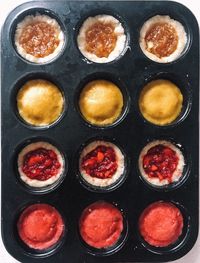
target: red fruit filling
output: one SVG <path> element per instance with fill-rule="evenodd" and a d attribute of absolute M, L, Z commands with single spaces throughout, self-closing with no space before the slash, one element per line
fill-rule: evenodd
<path fill-rule="evenodd" d="M 123 218 L 121 213 L 116 207 L 111 204 L 102 201 L 94 203 L 85 209 L 82 214 L 79 223 L 79 227 L 80 233 L 84 241 L 89 245 L 98 249 L 102 248 L 106 248 L 115 245 L 119 239 L 123 230 Z"/>
<path fill-rule="evenodd" d="M 81 162 L 81 168 L 85 170 L 87 174 L 93 177 L 104 179 L 112 177 L 116 171 L 118 166 L 114 149 L 111 147 L 100 145 L 90 152 L 84 157 L 83 158 Z"/>
<path fill-rule="evenodd" d="M 57 154 L 52 150 L 50 150 L 43 148 L 39 148 L 29 152 L 24 156 L 23 163 L 22 171 L 30 178 L 32 179 L 36 179 L 42 181 L 46 180 L 52 177 L 53 176 L 57 175 L 60 170 L 61 166 L 61 163 L 59 162 Z"/>
<path fill-rule="evenodd" d="M 179 237 L 182 233 L 183 225 L 183 217 L 180 211 L 176 206 L 171 203 L 165 202 L 156 202 L 147 207 L 143 212 L 140 217 L 139 222 L 139 226 L 140 232 L 142 236 L 150 245 L 158 247 L 163 247 L 167 246 L 176 242 Z"/>
<path fill-rule="evenodd" d="M 167 179 L 169 183 L 171 183 L 173 174 L 177 167 L 179 159 L 176 152 L 170 148 L 166 146 L 159 144 L 149 149 L 145 156 L 144 154 L 143 161 L 143 167 L 146 174 L 151 178 L 159 178 L 160 181 Z"/>
<path fill-rule="evenodd" d="M 22 213 L 17 224 L 18 232 L 20 237 L 25 244 L 32 248 L 41 250 L 46 249 L 57 243 L 61 236 L 63 232 L 64 228 L 64 223 L 61 216 L 57 210 L 53 207 L 49 205 L 45 204 L 35 204 L 26 208 Z"/>

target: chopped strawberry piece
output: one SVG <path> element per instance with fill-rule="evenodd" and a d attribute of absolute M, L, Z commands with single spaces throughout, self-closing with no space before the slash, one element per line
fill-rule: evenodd
<path fill-rule="evenodd" d="M 41 162 L 42 160 L 41 156 L 33 156 L 29 159 L 28 164 L 30 166 L 31 166 Z"/>
<path fill-rule="evenodd" d="M 98 162 L 102 162 L 104 158 L 104 154 L 102 152 L 98 152 L 97 155 L 97 160 Z"/>
<path fill-rule="evenodd" d="M 152 156 L 145 155 L 143 161 L 143 165 L 146 167 L 148 167 L 152 158 L 150 157 Z"/>
<path fill-rule="evenodd" d="M 158 167 L 157 166 L 153 164 L 150 169 L 152 170 L 150 171 L 154 171 L 158 170 Z"/>
<path fill-rule="evenodd" d="M 87 168 L 92 167 L 96 164 L 97 161 L 96 158 L 92 157 L 92 158 L 85 161 L 84 166 L 85 167 L 89 167 Z"/>

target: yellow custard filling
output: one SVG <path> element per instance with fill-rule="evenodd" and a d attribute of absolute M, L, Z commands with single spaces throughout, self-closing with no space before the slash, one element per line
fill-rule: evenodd
<path fill-rule="evenodd" d="M 161 79 L 157 80 L 154 80 L 148 83 L 142 90 L 139 100 L 139 107 L 141 112 L 145 119 L 157 125 L 166 125 L 172 123 L 179 115 L 181 111 L 183 102 L 183 96 L 179 88 L 175 84 L 168 80 Z"/>
<path fill-rule="evenodd" d="M 81 92 L 79 100 L 79 107 L 82 114 L 87 121 L 94 125 L 101 126 L 108 125 L 114 123 L 118 119 L 121 114 L 123 106 L 123 96 L 119 88 L 113 83 L 109 81 L 105 80 L 95 80 L 90 82 L 85 86 Z"/>
<path fill-rule="evenodd" d="M 45 126 L 49 125 L 58 119 L 61 114 L 63 110 L 64 104 L 64 100 L 61 92 L 58 87 L 49 81 L 40 79 L 32 80 L 25 83 L 19 91 L 17 95 L 17 103 L 18 111 L 21 117 L 29 124 L 36 126 Z"/>

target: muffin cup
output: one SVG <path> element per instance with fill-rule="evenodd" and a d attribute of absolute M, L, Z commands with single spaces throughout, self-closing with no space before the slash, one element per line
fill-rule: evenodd
<path fill-rule="evenodd" d="M 162 138 L 151 140 L 146 141 L 146 143 L 141 149 L 140 154 L 144 147 L 150 143 L 151 142 L 160 140 L 162 141 L 166 141 L 171 143 L 180 150 L 183 155 L 184 159 L 184 165 L 182 174 L 179 179 L 178 181 L 161 186 L 158 186 L 151 183 L 146 180 L 145 179 L 142 175 L 139 168 L 139 163 L 138 164 L 137 168 L 139 176 L 142 182 L 148 187 L 153 190 L 166 192 L 174 190 L 180 187 L 185 183 L 188 178 L 190 174 L 191 166 L 191 160 L 190 156 L 184 147 L 179 143 L 175 142 L 175 140 L 171 138 L 167 137 L 169 138 Z M 139 162 L 139 158 L 138 157 L 138 162 Z"/>
<path fill-rule="evenodd" d="M 125 181 L 128 175 L 129 169 L 129 160 L 127 156 L 119 145 L 115 143 L 115 141 L 108 138 L 100 137 L 93 137 L 88 140 L 83 144 L 81 146 L 78 151 L 76 155 L 75 164 L 76 162 L 76 170 L 77 178 L 79 181 L 79 182 L 83 187 L 92 192 L 100 193 L 104 193 L 113 191 L 120 187 Z M 124 171 L 122 175 L 113 183 L 107 186 L 103 187 L 93 185 L 86 181 L 81 174 L 79 168 L 79 162 L 80 156 L 84 148 L 91 143 L 95 141 L 99 141 L 112 143 L 117 146 L 123 155 L 124 157 Z"/>
<path fill-rule="evenodd" d="M 18 121 L 20 121 L 22 125 L 30 129 L 39 130 L 43 130 L 48 129 L 55 126 L 56 125 L 62 120 L 65 115 L 67 111 L 68 105 L 68 100 L 63 88 L 59 81 L 53 76 L 50 75 L 45 72 L 33 72 L 19 78 L 15 83 L 11 95 L 10 103 L 13 110 L 13 112 Z M 19 91 L 25 83 L 31 80 L 36 80 L 39 79 L 46 80 L 55 84 L 60 91 L 62 95 L 63 99 L 63 108 L 62 112 L 58 118 L 53 122 L 48 125 L 40 126 L 34 125 L 27 122 L 21 117 L 18 111 L 17 102 L 16 98 Z"/>
<path fill-rule="evenodd" d="M 192 42 L 193 37 L 192 36 L 192 31 L 188 22 L 185 18 L 176 12 L 173 12 L 173 10 L 168 11 L 170 12 L 164 12 L 163 14 L 163 10 L 160 10 L 160 12 L 151 12 L 144 17 L 143 18 L 140 22 L 140 24 L 138 32 L 138 40 L 140 40 L 140 33 L 143 26 L 145 22 L 157 15 L 164 16 L 168 16 L 172 19 L 176 20 L 176 21 L 180 22 L 186 32 L 187 40 L 186 44 L 183 50 L 179 56 L 173 60 L 169 62 L 159 62 L 149 58 L 147 55 L 145 55 L 141 47 L 139 41 L 138 44 L 141 57 L 142 56 L 146 58 L 149 62 L 164 65 L 170 65 L 177 62 L 185 57 L 187 53 L 190 49 Z"/>
<path fill-rule="evenodd" d="M 177 207 L 181 212 L 183 217 L 183 226 L 182 233 L 179 237 L 174 243 L 169 245 L 165 247 L 156 247 L 151 245 L 144 240 L 139 231 L 139 224 L 138 227 L 138 237 L 143 247 L 149 251 L 155 254 L 165 255 L 166 254 L 170 254 L 176 252 L 180 249 L 185 245 L 190 234 L 190 217 L 186 209 L 180 203 L 170 200 L 171 201 L 161 200 L 159 201 L 157 201 L 150 204 L 149 205 L 156 203 L 161 203 L 166 202 L 171 203 Z M 148 206 L 144 208 L 145 210 Z"/>
<path fill-rule="evenodd" d="M 125 118 L 129 110 L 130 104 L 130 98 L 127 90 L 125 86 L 121 81 L 119 78 L 115 77 L 112 73 L 106 72 L 97 72 L 92 74 L 85 77 L 80 83 L 76 91 L 74 101 L 75 107 L 81 119 L 87 126 L 95 129 L 102 130 L 111 128 L 115 127 L 121 123 Z M 93 81 L 95 80 L 104 80 L 109 81 L 116 85 L 120 90 L 123 96 L 123 106 L 122 111 L 119 117 L 112 123 L 107 125 L 101 126 L 90 123 L 82 114 L 79 107 L 79 102 L 80 94 L 83 89 L 89 82 Z"/>
<path fill-rule="evenodd" d="M 49 203 L 37 202 L 30 201 L 30 202 L 25 204 L 19 208 L 16 214 L 14 223 L 13 228 L 13 234 L 20 249 L 22 249 L 23 253 L 31 257 L 32 258 L 45 258 L 50 256 L 58 252 L 62 247 L 65 241 L 66 237 L 67 230 L 66 227 L 66 222 L 65 218 L 61 212 L 55 207 Z M 58 212 L 61 215 L 64 225 L 63 233 L 62 234 L 58 241 L 53 245 L 50 247 L 46 249 L 38 250 L 40 249 L 34 249 L 25 244 L 21 239 L 18 232 L 17 225 L 19 218 L 23 211 L 30 206 L 35 204 L 47 204 L 54 207 Z"/>
<path fill-rule="evenodd" d="M 51 10 L 45 8 L 39 7 L 33 7 L 22 12 L 16 17 L 14 19 L 12 23 L 12 25 L 10 29 L 10 41 L 17 56 L 21 59 L 26 63 L 36 65 L 43 65 L 51 63 L 57 60 L 63 53 L 67 45 L 68 40 L 67 37 L 68 33 L 64 25 L 64 24 L 58 16 L 58 15 Z M 30 61 L 22 56 L 18 51 L 15 42 L 15 34 L 18 23 L 22 22 L 24 18 L 30 15 L 37 15 L 37 14 L 41 15 L 45 15 L 51 18 L 56 20 L 56 21 L 59 25 L 64 37 L 64 42 L 62 46 L 60 51 L 52 58 L 46 61 L 41 63 L 35 62 Z"/>
<path fill-rule="evenodd" d="M 156 73 L 152 72 L 152 74 L 143 81 L 141 82 L 137 92 L 136 93 L 136 101 L 135 101 L 138 113 L 139 113 L 140 119 L 142 119 L 145 124 L 150 125 L 153 127 L 159 128 L 163 129 L 172 128 L 176 126 L 185 120 L 189 113 L 192 105 L 192 90 L 189 82 L 185 77 L 169 72 L 160 72 Z M 145 86 L 145 85 L 154 80 L 158 80 L 159 79 L 168 80 L 175 84 L 180 90 L 183 96 L 183 103 L 181 111 L 178 117 L 172 122 L 168 124 L 164 125 L 158 125 L 151 122 L 146 119 L 142 114 L 140 110 L 139 103 L 139 98 L 142 90 Z"/>
<path fill-rule="evenodd" d="M 107 248 L 100 248 L 102 249 L 95 248 L 87 244 L 83 239 L 80 234 L 79 229 L 79 225 L 77 230 L 78 232 L 79 238 L 82 245 L 85 249 L 86 252 L 94 256 L 102 257 L 103 256 L 109 256 L 119 251 L 125 245 L 128 235 L 128 222 L 125 215 L 123 210 L 117 206 L 119 205 L 113 202 L 108 202 L 104 200 L 100 200 L 88 205 L 87 207 L 83 208 L 83 210 L 87 208 L 89 206 L 93 204 L 98 203 L 104 202 L 109 203 L 113 205 L 122 213 L 123 219 L 123 230 L 120 237 L 116 243 L 112 246 Z M 82 215 L 80 215 L 79 220 L 81 216 Z"/>
<path fill-rule="evenodd" d="M 88 64 L 96 64 L 109 65 L 114 63 L 121 59 L 126 53 L 129 48 L 130 38 L 130 31 L 128 27 L 126 22 L 123 20 L 121 16 L 116 13 L 113 13 L 113 10 L 109 10 L 109 8 L 102 8 L 100 9 L 95 9 L 87 13 L 83 14 L 83 15 L 75 27 L 74 41 L 76 44 L 77 51 L 78 51 L 80 55 L 82 60 L 86 62 Z M 124 34 L 126 37 L 125 44 L 123 49 L 117 57 L 116 55 L 116 58 L 110 61 L 106 62 L 97 62 L 93 61 L 88 58 L 86 58 L 79 48 L 77 39 L 79 34 L 79 31 L 86 19 L 90 18 L 88 17 L 94 17 L 98 15 L 108 15 L 113 17 L 118 20 L 121 24 L 124 30 Z"/>
<path fill-rule="evenodd" d="M 60 146 L 51 139 L 46 137 L 34 137 L 27 139 L 21 143 L 19 145 L 16 149 L 14 156 L 13 164 L 15 173 L 17 178 L 18 183 L 19 181 L 20 186 L 22 186 L 24 190 L 32 194 L 40 195 L 45 194 L 47 194 L 57 189 L 63 182 L 66 176 L 68 169 L 68 161 L 66 156 L 64 153 L 64 151 L 60 150 Z M 46 142 L 51 144 L 56 148 L 57 148 L 61 155 L 63 159 L 63 170 L 59 178 L 53 183 L 49 185 L 41 187 L 34 187 L 30 186 L 23 181 L 20 177 L 20 175 L 18 169 L 18 156 L 25 146 L 27 146 L 32 143 L 36 143 L 37 142 Z"/>

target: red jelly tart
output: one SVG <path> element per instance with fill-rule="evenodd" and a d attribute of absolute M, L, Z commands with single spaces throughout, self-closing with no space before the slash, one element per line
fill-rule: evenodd
<path fill-rule="evenodd" d="M 100 141 L 94 141 L 86 146 L 81 153 L 79 161 L 79 170 L 82 177 L 86 182 L 93 186 L 104 187 L 109 186 L 115 183 L 123 175 L 124 171 L 124 156 L 121 151 L 117 146 L 112 143 L 104 141 L 98 140 Z"/>
<path fill-rule="evenodd" d="M 183 225 L 183 217 L 180 210 L 173 204 L 168 202 L 155 202 L 147 207 L 142 213 L 139 219 L 139 230 L 141 235 L 147 243 L 153 246 L 158 247 L 165 247 L 172 244 L 176 242 L 182 233 Z"/>
<path fill-rule="evenodd" d="M 121 212 L 112 204 L 101 201 L 92 204 L 85 209 L 82 214 L 79 222 L 79 226 L 80 234 L 83 240 L 90 246 L 98 249 L 111 247 L 115 245 L 119 239 L 123 230 L 123 217 Z"/>
<path fill-rule="evenodd" d="M 22 213 L 19 218 L 17 225 L 18 232 L 21 239 L 26 245 L 33 249 L 42 250 L 47 249 L 51 247 L 57 243 L 60 239 L 63 233 L 64 229 L 64 223 L 62 218 L 58 211 L 53 207 L 49 205 L 45 204 L 35 204 L 26 208 Z"/>
<path fill-rule="evenodd" d="M 139 160 L 139 167 L 141 174 L 145 180 L 149 183 L 157 186 L 161 186 L 170 184 L 178 181 L 181 177 L 183 173 L 184 163 L 184 158 L 182 152 L 175 145 L 170 142 L 166 141 L 161 141 L 157 140 L 159 141 L 154 141 L 146 145 L 143 149 L 140 155 Z"/>
<path fill-rule="evenodd" d="M 64 161 L 62 156 L 58 149 L 52 145 L 46 142 L 38 142 L 27 145 L 21 152 L 18 157 L 18 170 L 21 178 L 24 182 L 30 186 L 35 187 L 43 187 L 52 184 L 58 180 L 63 172 L 64 166 Z"/>

